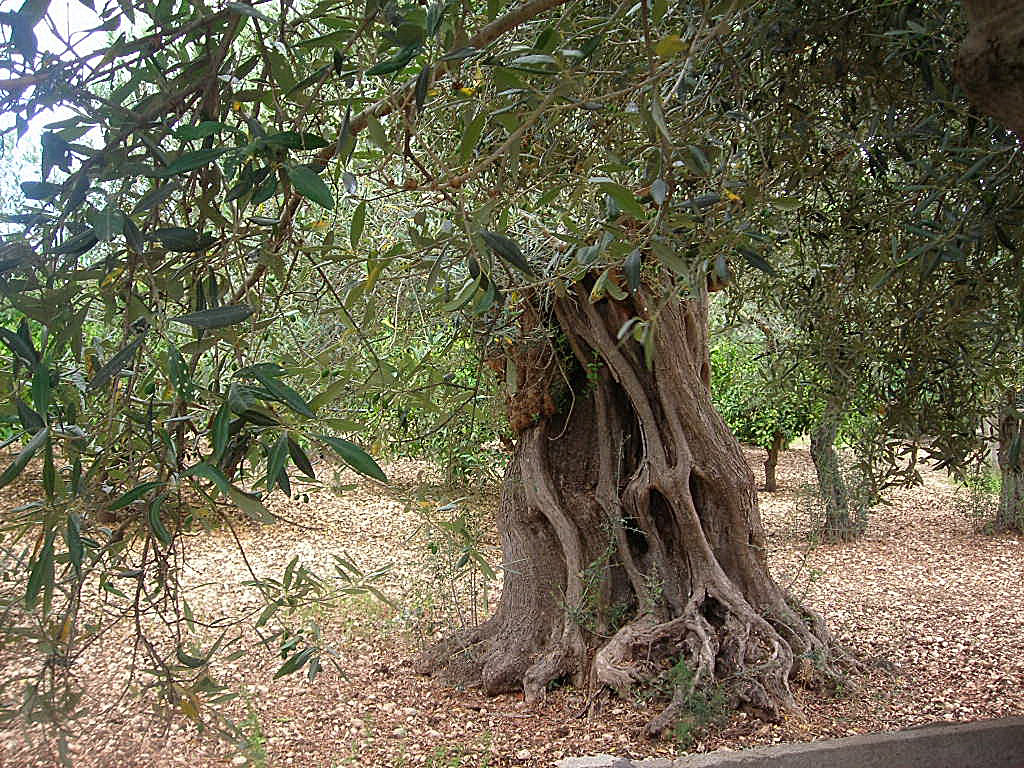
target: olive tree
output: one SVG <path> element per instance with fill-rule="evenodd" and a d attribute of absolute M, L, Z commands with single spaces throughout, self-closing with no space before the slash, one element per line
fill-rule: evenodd
<path fill-rule="evenodd" d="M 557 680 L 590 681 L 624 693 L 682 659 L 695 674 L 648 727 L 655 734 L 672 722 L 693 686 L 726 683 L 732 703 L 772 720 L 796 708 L 792 684 L 822 685 L 838 675 L 836 649 L 821 619 L 784 590 L 769 573 L 753 473 L 710 398 L 708 294 L 744 271 L 773 272 L 772 255 L 801 229 L 791 216 L 794 194 L 830 172 L 831 164 L 803 165 L 835 102 L 825 48 L 861 55 L 855 36 L 834 41 L 850 17 L 842 9 L 816 8 L 809 28 L 803 3 L 570 4 L 560 0 L 447 4 L 358 3 L 189 5 L 101 3 L 95 28 L 64 39 L 39 0 L 28 0 L 19 14 L 3 18 L 10 72 L 0 85 L 15 132 L 43 119 L 40 177 L 22 185 L 33 204 L 11 220 L 23 228 L 4 242 L 3 296 L 27 322 L 5 333 L 27 444 L 0 480 L 6 485 L 37 455 L 42 457 L 42 499 L 23 513 L 24 611 L 51 650 L 34 691 L 74 659 L 84 641 L 77 622 L 83 579 L 98 577 L 123 611 L 180 614 L 170 578 L 198 504 L 223 515 L 226 501 L 259 520 L 271 519 L 260 495 L 314 470 L 305 449 L 321 442 L 369 477 L 386 480 L 355 426 L 324 422 L 320 409 L 344 397 L 344 387 L 306 394 L 295 389 L 300 372 L 265 356 L 297 270 L 324 271 L 317 296 L 370 363 L 350 370 L 384 388 L 400 381 L 375 355 L 373 316 L 352 311 L 383 285 L 415 275 L 432 312 L 456 317 L 484 346 L 501 383 L 514 447 L 497 520 L 504 562 L 502 599 L 491 620 L 442 640 L 417 665 L 493 692 L 520 689 L 534 702 Z M 169 620 L 171 644 L 138 641 L 151 660 L 152 685 L 193 718 L 217 689 L 204 670 L 221 644 L 196 657 L 183 648 L 182 622 Z M 819 81 L 810 113 L 801 107 L 780 66 L 789 54 Z M 267 604 L 257 624 L 295 599 L 295 570 L 281 582 L 259 582 Z M 289 637 L 282 674 L 319 661 L 310 639 Z M 904 78 L 911 63 L 873 46 L 873 77 Z M 892 8 L 866 6 L 856 22 L 887 24 Z M 898 112 L 904 92 L 896 87 L 876 108 Z M 304 596 L 323 584 L 302 570 Z M 59 42 L 41 42 L 34 31 L 42 23 Z"/>
<path fill-rule="evenodd" d="M 791 163 L 791 225 L 775 251 L 772 267 L 784 280 L 754 272 L 741 276 L 736 304 L 746 316 L 781 318 L 787 330 L 785 354 L 814 368 L 824 406 L 811 433 L 811 449 L 825 502 L 825 536 L 838 539 L 854 537 L 863 525 L 863 515 L 852 513 L 834 445 L 844 419 L 857 426 L 846 436 L 868 490 L 867 504 L 889 485 L 920 483 L 920 461 L 960 474 L 968 470 L 981 447 L 977 425 L 1013 385 L 1019 312 L 1011 307 L 1017 294 L 1017 252 L 1021 226 L 1019 141 L 1002 127 L 984 121 L 961 99 L 951 58 L 943 53 L 964 34 L 955 5 L 931 4 L 857 10 L 845 15 L 826 4 L 807 9 L 803 24 L 780 38 L 797 51 L 804 45 L 829 74 L 824 76 L 796 55 L 779 66 L 778 94 L 788 107 L 775 113 L 762 145 L 775 151 L 774 160 L 791 159 L 775 148 L 797 146 L 800 164 Z M 844 48 L 841 40 L 853 37 L 863 41 L 856 49 Z"/>
<path fill-rule="evenodd" d="M 711 389 L 715 406 L 737 438 L 765 449 L 765 491 L 777 491 L 776 469 L 780 452 L 794 440 L 808 433 L 820 404 L 815 400 L 815 390 L 806 373 L 797 366 L 787 366 L 772 353 L 777 349 L 776 333 L 769 330 L 760 338 L 744 338 L 736 334 L 718 340 L 712 344 L 711 357 L 712 370 Z"/>

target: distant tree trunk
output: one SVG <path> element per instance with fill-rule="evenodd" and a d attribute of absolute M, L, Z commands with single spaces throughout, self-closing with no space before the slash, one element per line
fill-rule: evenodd
<path fill-rule="evenodd" d="M 823 539 L 829 542 L 850 541 L 857 536 L 857 527 L 850 513 L 848 495 L 840 464 L 839 456 L 835 448 L 835 443 L 842 420 L 844 408 L 842 401 L 830 398 L 818 423 L 811 432 L 810 452 L 817 476 L 820 496 L 824 509 L 822 532 Z"/>
<path fill-rule="evenodd" d="M 961 46 L 957 66 L 958 79 L 973 104 L 986 113 L 994 117 L 1011 130 L 1024 138 L 1024 0 L 964 0 L 963 4 L 968 23 L 968 33 Z"/>
<path fill-rule="evenodd" d="M 765 490 L 768 492 L 773 492 L 777 490 L 776 470 L 779 456 L 785 442 L 785 437 L 781 431 L 776 431 L 773 436 L 773 440 L 767 449 L 767 456 L 764 463 L 765 475 Z"/>
<path fill-rule="evenodd" d="M 1024 533 L 1024 423 L 1018 409 L 1018 393 L 1012 389 L 1007 395 L 999 417 L 998 462 L 1001 482 L 1000 501 L 997 513 L 996 528 L 1000 530 L 1011 530 Z"/>
<path fill-rule="evenodd" d="M 608 686 L 625 696 L 634 685 L 679 685 L 667 672 L 681 660 L 694 672 L 696 686 L 725 683 L 734 704 L 771 721 L 796 707 L 789 683 L 819 684 L 833 672 L 830 641 L 820 619 L 797 604 L 769 575 L 753 476 L 739 445 L 711 404 L 705 298 L 667 305 L 641 292 L 627 300 L 589 301 L 589 280 L 546 307 L 534 305 L 523 314 L 519 340 L 505 358 L 505 379 L 516 384 L 509 398 L 509 417 L 518 437 L 497 518 L 503 552 L 503 592 L 495 615 L 482 625 L 445 639 L 419 657 L 417 668 L 424 673 L 439 671 L 462 683 L 479 684 L 490 694 L 522 688 L 528 702 L 542 699 L 548 686 L 562 680 Z M 635 316 L 652 323 L 656 349 L 649 366 L 639 342 L 617 340 L 621 325 Z M 673 725 L 692 689 L 675 688 L 671 703 L 647 727 L 652 735 Z"/>
<path fill-rule="evenodd" d="M 998 453 L 999 449 L 999 425 L 1002 408 L 1000 407 L 996 412 L 984 416 L 978 430 L 979 439 L 988 444 L 984 462 L 986 467 L 989 471 L 999 471 Z"/>

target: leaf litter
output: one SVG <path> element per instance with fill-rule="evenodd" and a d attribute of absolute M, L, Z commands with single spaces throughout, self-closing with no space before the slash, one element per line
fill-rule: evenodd
<path fill-rule="evenodd" d="M 769 725 L 739 713 L 699 733 L 691 744 L 646 740 L 641 732 L 651 712 L 641 703 L 566 688 L 552 691 L 538 707 L 527 707 L 519 694 L 489 697 L 414 674 L 411 661 L 422 644 L 461 624 L 484 620 L 501 587 L 467 552 L 496 568 L 501 553 L 490 521 L 499 491 L 493 487 L 472 491 L 445 487 L 436 468 L 421 462 L 397 461 L 385 468 L 393 483 L 387 489 L 336 465 L 318 467 L 332 482 L 299 490 L 297 500 L 276 493 L 267 507 L 291 522 L 262 526 L 244 521 L 235 526 L 246 555 L 244 561 L 227 528 L 198 536 L 190 544 L 186 578 L 190 603 L 197 615 L 235 614 L 260 605 L 258 593 L 241 585 L 250 575 L 279 576 L 294 556 L 314 570 L 331 568 L 336 554 L 366 570 L 388 569 L 377 585 L 392 605 L 369 594 L 353 595 L 332 608 L 309 609 L 338 655 L 312 683 L 303 674 L 273 679 L 282 659 L 252 634 L 245 656 L 216 668 L 223 681 L 242 695 L 227 706 L 244 736 L 241 744 L 226 743 L 136 697 L 120 697 L 131 646 L 131 627 L 121 625 L 80 659 L 84 714 L 70 724 L 69 746 L 75 767 L 265 766 L 329 768 L 344 766 L 548 766 L 565 756 L 607 753 L 636 758 L 729 749 L 904 728 L 937 721 L 961 721 L 1024 714 L 1024 538 L 982 533 L 983 515 L 989 511 L 937 473 L 925 473 L 925 487 L 894 492 L 891 503 L 873 511 L 865 537 L 849 545 L 814 544 L 813 470 L 806 449 L 784 452 L 778 467 L 779 492 L 759 495 L 773 575 L 799 598 L 824 615 L 834 634 L 866 665 L 837 696 L 796 691 L 804 716 Z M 0 732 L 0 767 L 39 768 L 56 765 L 56 744 L 41 727 L 18 724 Z M 22 482 L 2 491 L 6 509 L 27 499 L 31 490 Z M 4 677 L 17 665 L 17 648 L 0 654 Z M 747 458 L 758 473 L 764 452 L 749 448 Z"/>

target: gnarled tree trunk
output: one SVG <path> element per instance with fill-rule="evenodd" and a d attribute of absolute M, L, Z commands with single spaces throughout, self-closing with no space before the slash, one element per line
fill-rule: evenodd
<path fill-rule="evenodd" d="M 526 313 L 519 343 L 508 356 L 509 379 L 517 383 L 508 408 L 518 439 L 497 518 L 503 550 L 504 589 L 495 615 L 482 625 L 441 641 L 418 660 L 420 672 L 442 671 L 463 682 L 477 682 L 492 694 L 522 688 L 529 702 L 541 698 L 549 685 L 561 680 L 609 686 L 621 693 L 662 676 L 681 659 L 694 673 L 690 690 L 677 690 L 671 704 L 648 725 L 652 735 L 671 725 L 693 687 L 725 682 L 735 704 L 770 720 L 795 707 L 790 682 L 820 683 L 834 672 L 829 638 L 820 620 L 786 595 L 769 574 L 753 476 L 740 447 L 712 406 L 708 388 L 709 369 L 705 299 L 659 305 L 651 296 L 591 303 L 582 284 L 547 308 Z M 649 320 L 656 331 L 651 368 L 640 343 L 616 339 L 621 326 L 633 316 Z"/>
<path fill-rule="evenodd" d="M 1024 533 L 1024 422 L 1020 415 L 1017 392 L 1012 389 L 1007 395 L 999 415 L 998 432 L 998 461 L 1001 482 L 1000 499 L 995 525 L 998 530 L 1011 530 Z"/>
<path fill-rule="evenodd" d="M 785 443 L 785 437 L 781 431 L 776 431 L 773 436 L 772 443 L 766 448 L 767 452 L 766 459 L 764 463 L 765 477 L 765 490 L 768 492 L 775 492 L 777 488 L 776 470 L 780 453 Z"/>
<path fill-rule="evenodd" d="M 859 533 L 857 524 L 850 512 L 848 494 L 835 445 L 843 414 L 843 404 L 832 398 L 827 404 L 818 423 L 810 433 L 810 453 L 816 472 L 824 514 L 822 536 L 826 542 L 850 541 Z"/>
<path fill-rule="evenodd" d="M 986 113 L 994 117 L 1019 136 L 1024 137 L 1024 0 L 965 0 L 963 4 L 968 22 L 968 34 L 961 46 L 957 66 L 958 79 L 973 104 Z"/>

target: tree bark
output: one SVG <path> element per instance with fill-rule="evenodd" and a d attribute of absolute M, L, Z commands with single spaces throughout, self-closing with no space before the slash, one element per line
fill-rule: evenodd
<path fill-rule="evenodd" d="M 766 459 L 764 463 L 765 475 L 766 480 L 765 485 L 766 492 L 775 492 L 777 488 L 776 470 L 780 453 L 785 443 L 785 439 L 782 432 L 776 431 L 773 436 L 772 443 L 768 446 Z"/>
<path fill-rule="evenodd" d="M 841 469 L 839 456 L 835 448 L 835 442 L 842 419 L 844 407 L 839 399 L 829 399 L 821 418 L 811 433 L 810 452 L 816 472 L 824 514 L 822 529 L 822 538 L 829 543 L 854 540 L 858 532 L 856 523 L 850 513 L 849 498 Z"/>
<path fill-rule="evenodd" d="M 480 626 L 442 640 L 417 660 L 421 673 L 440 671 L 462 683 L 479 683 L 489 694 L 522 689 L 529 702 L 542 698 L 549 685 L 562 681 L 610 687 L 624 696 L 632 686 L 655 682 L 671 683 L 670 668 L 682 659 L 693 672 L 692 684 L 674 690 L 671 702 L 647 727 L 656 735 L 676 720 L 693 688 L 725 683 L 734 704 L 770 721 L 795 708 L 791 680 L 814 686 L 835 677 L 833 646 L 820 619 L 786 594 L 769 575 L 753 475 L 738 444 L 711 405 L 705 298 L 666 305 L 641 293 L 628 300 L 589 302 L 587 285 L 579 285 L 549 306 L 524 312 L 519 342 L 506 357 L 506 379 L 516 384 L 509 400 L 509 419 L 519 434 L 497 519 L 503 550 L 503 592 L 494 616 Z M 639 342 L 617 340 L 620 327 L 635 316 L 657 328 L 650 368 Z"/>
<path fill-rule="evenodd" d="M 1019 136 L 1024 137 L 1024 0 L 964 0 L 963 4 L 968 23 L 968 33 L 961 46 L 957 64 L 957 76 L 971 102 L 982 111 L 994 117 Z"/>
<path fill-rule="evenodd" d="M 1024 422 L 1021 418 L 1018 408 L 1018 393 L 1012 389 L 1007 395 L 999 416 L 998 463 L 1001 481 L 1000 498 L 995 525 L 998 530 L 1011 530 L 1024 534 Z"/>

